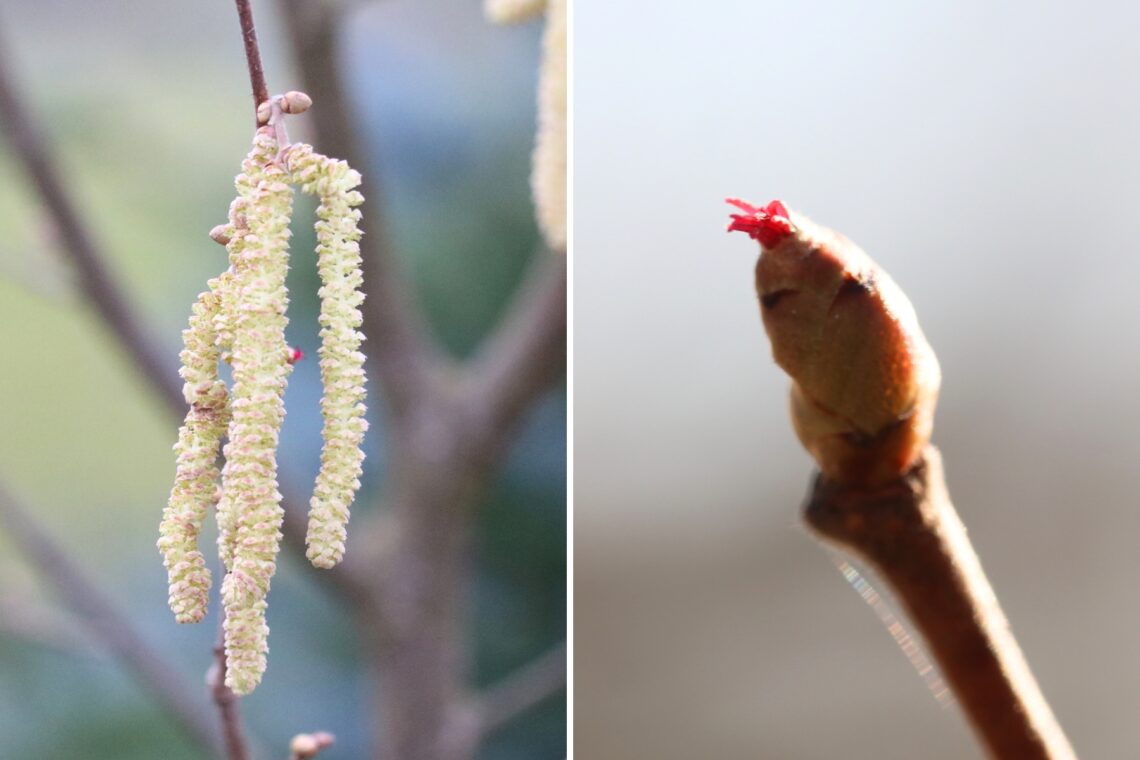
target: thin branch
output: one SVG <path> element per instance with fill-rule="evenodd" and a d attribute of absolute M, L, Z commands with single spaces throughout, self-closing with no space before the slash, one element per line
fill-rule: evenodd
<path fill-rule="evenodd" d="M 497 457 L 510 438 L 522 414 L 564 374 L 566 361 L 567 295 L 566 256 L 543 251 L 510 307 L 503 322 L 481 350 L 467 371 L 466 390 L 464 401 L 465 415 L 473 431 L 473 440 L 483 456 Z"/>
<path fill-rule="evenodd" d="M 263 69 L 250 0 L 235 0 L 240 23 L 250 79 L 252 96 L 254 101 L 255 127 L 260 126 L 261 121 L 257 115 L 258 106 L 269 99 L 269 93 Z"/>
<path fill-rule="evenodd" d="M 89 573 L 72 561 L 45 529 L 0 486 L 0 521 L 11 539 L 21 550 L 26 559 L 82 622 L 92 637 L 105 647 L 132 672 L 140 684 L 153 694 L 159 704 L 175 721 L 190 740 L 214 756 L 219 750 L 213 724 L 204 706 L 186 698 L 187 684 L 139 634 L 109 598 L 89 579 Z"/>
<path fill-rule="evenodd" d="M 33 122 L 15 87 L 0 39 L 0 127 L 9 143 L 14 155 L 36 187 L 59 232 L 65 253 L 77 271 L 79 284 L 85 300 L 117 338 L 128 359 L 135 364 L 159 394 L 168 407 L 179 417 L 185 412 L 185 405 L 180 386 L 172 371 L 161 358 L 162 354 L 144 331 L 139 320 L 107 267 L 107 258 L 78 212 L 40 137 L 40 131 Z"/>
<path fill-rule="evenodd" d="M 863 490 L 817 478 L 805 510 L 805 519 L 816 532 L 867 559 L 889 582 L 923 634 L 954 693 L 992 756 L 1001 760 L 1075 760 L 1075 754 L 1037 684 L 1016 641 L 948 495 L 938 450 L 928 446 L 923 459 L 905 478 L 874 490 Z"/>
<path fill-rule="evenodd" d="M 225 683 L 227 664 L 224 645 L 223 617 L 219 622 L 218 637 L 214 647 L 214 662 L 207 675 L 207 682 L 221 720 L 223 740 L 227 760 L 249 760 L 251 755 L 246 739 L 237 695 Z"/>
<path fill-rule="evenodd" d="M 483 694 L 476 705 L 478 720 L 478 738 L 484 738 L 494 733 L 522 714 L 559 693 L 567 686 L 567 644 L 562 643 L 508 676 Z"/>
<path fill-rule="evenodd" d="M 311 113 L 316 143 L 324 153 L 346 160 L 363 173 L 362 191 L 368 201 L 362 206 L 365 234 L 361 241 L 366 299 L 362 307 L 370 375 L 376 378 L 387 409 L 395 449 L 403 447 L 407 420 L 422 407 L 425 397 L 433 391 L 432 368 L 443 362 L 428 339 L 422 317 L 405 288 L 405 279 L 389 246 L 385 221 L 382 212 L 382 193 L 368 158 L 356 139 L 353 112 L 337 62 L 338 4 L 298 0 L 279 0 L 305 91 L 315 100 Z"/>

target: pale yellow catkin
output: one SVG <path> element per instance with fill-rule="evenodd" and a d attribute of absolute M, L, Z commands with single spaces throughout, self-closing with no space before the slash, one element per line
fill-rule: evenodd
<path fill-rule="evenodd" d="M 198 537 L 208 509 L 216 503 L 218 496 L 218 471 L 216 463 L 222 438 L 228 422 L 228 400 L 225 386 L 218 377 L 219 350 L 215 344 L 214 318 L 220 307 L 220 298 L 210 289 L 201 294 L 194 305 L 189 327 L 183 332 L 184 348 L 181 354 L 185 398 L 190 407 L 174 448 L 177 453 L 177 468 L 175 480 L 160 528 L 159 548 L 163 555 L 169 582 L 169 605 L 179 623 L 199 622 L 206 613 L 211 579 L 204 557 L 198 546 Z"/>
<path fill-rule="evenodd" d="M 292 210 L 292 193 L 285 170 L 270 162 L 252 192 L 240 187 L 238 192 L 250 192 L 244 212 L 247 228 L 233 264 L 232 309 L 233 342 L 231 360 L 233 374 L 232 411 L 221 483 L 227 510 L 219 510 L 219 519 L 225 518 L 229 542 L 222 550 L 232 552 L 222 592 L 225 615 L 226 683 L 236 694 L 250 693 L 264 673 L 268 630 L 264 619 L 265 601 L 276 566 L 283 514 L 277 480 L 276 450 L 285 411 L 283 397 L 291 365 L 287 362 L 286 325 L 289 222 Z M 259 131 L 266 154 L 276 148 L 272 140 Z"/>
<path fill-rule="evenodd" d="M 321 279 L 321 332 L 320 365 L 324 392 L 321 403 L 324 422 L 321 464 L 311 501 L 307 537 L 307 556 L 314 566 L 330 569 L 343 559 L 350 507 L 359 488 L 364 454 L 361 446 L 366 429 L 364 354 L 359 351 L 363 335 L 358 329 L 363 321 L 359 306 L 363 302 L 359 227 L 360 213 L 355 207 L 363 203 L 363 196 L 355 190 L 362 178 L 345 163 L 320 155 L 304 144 L 291 147 L 287 161 L 295 180 L 304 192 L 319 196 L 316 222 L 318 269 Z"/>
<path fill-rule="evenodd" d="M 323 384 L 324 448 L 311 507 L 307 555 L 317 567 L 333 567 L 343 557 L 349 508 L 360 485 L 366 419 L 360 305 L 363 299 L 359 237 L 360 176 L 344 162 L 322 156 L 301 143 L 280 149 L 276 139 L 288 140 L 280 123 L 275 122 L 259 129 L 234 184 L 239 196 L 232 202 L 227 223 L 214 228 L 209 236 L 227 247 L 230 266 L 195 303 L 182 354 L 186 398 L 191 408 L 179 437 L 176 481 L 163 520 L 159 542 L 169 574 L 171 606 L 180 622 L 198 622 L 205 614 L 211 577 L 196 543 L 208 508 L 217 505 L 219 555 L 227 574 L 222 584 L 227 685 L 237 694 L 248 694 L 260 681 L 266 666 L 267 643 L 266 602 L 280 544 L 283 513 L 277 478 L 277 447 L 284 414 L 284 391 L 292 366 L 291 351 L 285 341 L 289 231 L 294 183 L 320 198 L 316 222 L 318 269 L 322 280 L 320 365 Z M 301 92 L 282 95 L 286 114 L 304 110 L 309 100 Z M 233 383 L 229 393 L 217 373 L 220 360 L 231 364 Z M 220 474 L 215 462 L 223 435 L 225 464 Z M 266 106 L 272 115 L 279 106 L 276 98 Z"/>
<path fill-rule="evenodd" d="M 567 15 L 566 0 L 549 0 L 547 9 L 538 97 L 538 128 L 533 158 L 531 184 L 539 227 L 548 246 L 555 251 L 565 252 L 567 244 Z"/>

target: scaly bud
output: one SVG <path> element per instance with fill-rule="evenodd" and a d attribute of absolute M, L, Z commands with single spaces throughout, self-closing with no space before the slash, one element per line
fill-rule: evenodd
<path fill-rule="evenodd" d="M 777 201 L 761 209 L 737 200 L 728 201 L 746 213 L 734 216 L 729 231 L 744 231 L 760 242 L 763 249 L 755 269 L 762 321 L 771 340 L 774 359 L 792 378 L 792 418 L 798 437 L 829 479 L 853 485 L 878 485 L 902 475 L 914 464 L 930 437 L 940 381 L 939 363 L 919 327 L 912 305 L 891 278 L 850 240 L 789 211 Z"/>

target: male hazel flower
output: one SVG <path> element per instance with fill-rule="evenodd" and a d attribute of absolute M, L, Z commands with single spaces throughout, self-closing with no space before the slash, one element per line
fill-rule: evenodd
<path fill-rule="evenodd" d="M 222 476 L 223 506 L 219 506 L 220 520 L 224 513 L 229 542 L 222 552 L 229 553 L 228 572 L 221 589 L 226 614 L 225 643 L 227 658 L 227 684 L 237 693 L 248 693 L 258 682 L 264 670 L 267 630 L 264 624 L 264 602 L 275 570 L 284 513 L 277 481 L 276 447 L 285 412 L 283 397 L 291 366 L 285 336 L 287 297 L 285 282 L 288 266 L 289 221 L 292 209 L 292 193 L 283 170 L 271 164 L 250 196 L 245 214 L 248 227 L 238 251 L 231 288 L 234 292 L 231 417 Z"/>
<path fill-rule="evenodd" d="M 198 622 L 205 614 L 211 579 L 197 541 L 208 508 L 216 506 L 219 554 L 226 573 L 222 586 L 227 687 L 246 695 L 258 684 L 265 669 L 269 628 L 265 622 L 266 599 L 275 570 L 284 513 L 278 487 L 276 450 L 285 413 L 284 396 L 288 375 L 304 354 L 286 343 L 288 247 L 294 183 L 320 198 L 316 228 L 321 289 L 321 361 L 325 448 L 313 498 L 309 534 L 309 557 L 318 567 L 331 567 L 343 557 L 348 509 L 359 486 L 365 420 L 363 354 L 359 352 L 362 302 L 359 241 L 360 175 L 341 162 L 317 154 L 307 145 L 289 144 L 282 115 L 304 111 L 311 102 L 303 93 L 292 92 L 268 100 L 259 111 L 266 114 L 234 184 L 238 195 L 231 205 L 227 223 L 213 228 L 209 237 L 227 247 L 230 264 L 196 303 L 182 354 L 186 398 L 191 407 L 179 437 L 177 478 L 163 520 L 159 543 L 170 578 L 170 604 L 179 622 Z M 228 393 L 217 372 L 221 360 L 232 369 L 232 387 Z M 219 475 L 216 460 L 223 434 L 225 465 Z"/>
<path fill-rule="evenodd" d="M 185 398 L 190 407 L 175 447 L 178 456 L 176 478 L 161 525 L 158 546 L 163 555 L 169 578 L 169 604 L 179 623 L 199 622 L 205 614 L 211 579 L 197 540 L 208 509 L 216 503 L 218 471 L 216 460 L 228 420 L 227 390 L 218 376 L 219 349 L 215 344 L 213 321 L 220 307 L 220 299 L 212 290 L 202 293 L 194 305 L 189 327 L 183 332 L 184 348 L 181 354 Z"/>
<path fill-rule="evenodd" d="M 546 244 L 553 250 L 565 252 L 567 244 L 567 68 L 567 0 L 485 0 L 484 11 L 487 18 L 496 23 L 515 23 L 524 21 L 545 10 L 546 22 L 542 45 L 542 57 L 539 75 L 537 129 L 532 157 L 531 187 L 537 222 Z"/>
<path fill-rule="evenodd" d="M 287 163 L 303 191 L 319 196 L 317 235 L 318 270 L 322 281 L 320 322 L 322 343 L 319 354 L 324 393 L 322 403 L 324 448 L 312 499 L 307 536 L 307 557 L 316 567 L 331 568 L 343 559 L 350 506 L 359 487 L 364 456 L 361 446 L 367 425 L 365 418 L 363 354 L 359 350 L 363 335 L 358 331 L 362 318 L 359 306 L 363 300 L 358 221 L 362 215 L 356 208 L 364 199 L 356 189 L 362 178 L 345 163 L 316 154 L 308 145 L 295 145 L 287 155 Z"/>
<path fill-rule="evenodd" d="M 772 344 L 774 360 L 792 377 L 791 399 L 793 422 L 798 437 L 829 479 L 853 485 L 879 485 L 904 474 L 917 460 L 930 437 L 940 381 L 939 365 L 918 324 L 913 307 L 893 280 L 850 240 L 786 209 L 778 200 L 762 208 L 732 198 L 728 201 L 744 213 L 732 215 L 729 231 L 743 231 L 762 244 L 755 274 L 762 319 Z"/>

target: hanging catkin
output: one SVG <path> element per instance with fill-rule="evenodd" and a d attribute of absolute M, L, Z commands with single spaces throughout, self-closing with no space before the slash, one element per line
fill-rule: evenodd
<path fill-rule="evenodd" d="M 330 568 L 343 558 L 349 509 L 359 485 L 366 423 L 360 304 L 363 300 L 359 236 L 360 175 L 343 162 L 319 155 L 308 145 L 288 143 L 282 115 L 304 111 L 311 102 L 304 94 L 294 92 L 268 100 L 259 110 L 263 123 L 235 181 L 237 197 L 231 205 L 228 222 L 211 230 L 211 238 L 227 246 L 229 266 L 197 300 L 184 340 L 182 377 L 189 410 L 176 447 L 178 459 L 175 483 L 161 523 L 159 545 L 168 571 L 171 608 L 179 622 L 199 622 L 206 612 L 211 577 L 197 542 L 207 511 L 216 506 L 219 555 L 226 574 L 222 586 L 228 687 L 246 695 L 259 683 L 266 666 L 268 627 L 265 621 L 266 599 L 276 567 L 283 515 L 277 476 L 277 447 L 285 413 L 284 394 L 293 362 L 302 354 L 285 343 L 292 184 L 320 198 L 316 227 L 318 266 L 322 281 L 320 366 L 323 384 L 324 450 L 312 500 L 307 555 L 317 567 Z M 228 392 L 217 371 L 223 359 L 232 367 L 232 387 Z M 223 435 L 225 465 L 219 473 L 216 461 Z"/>

